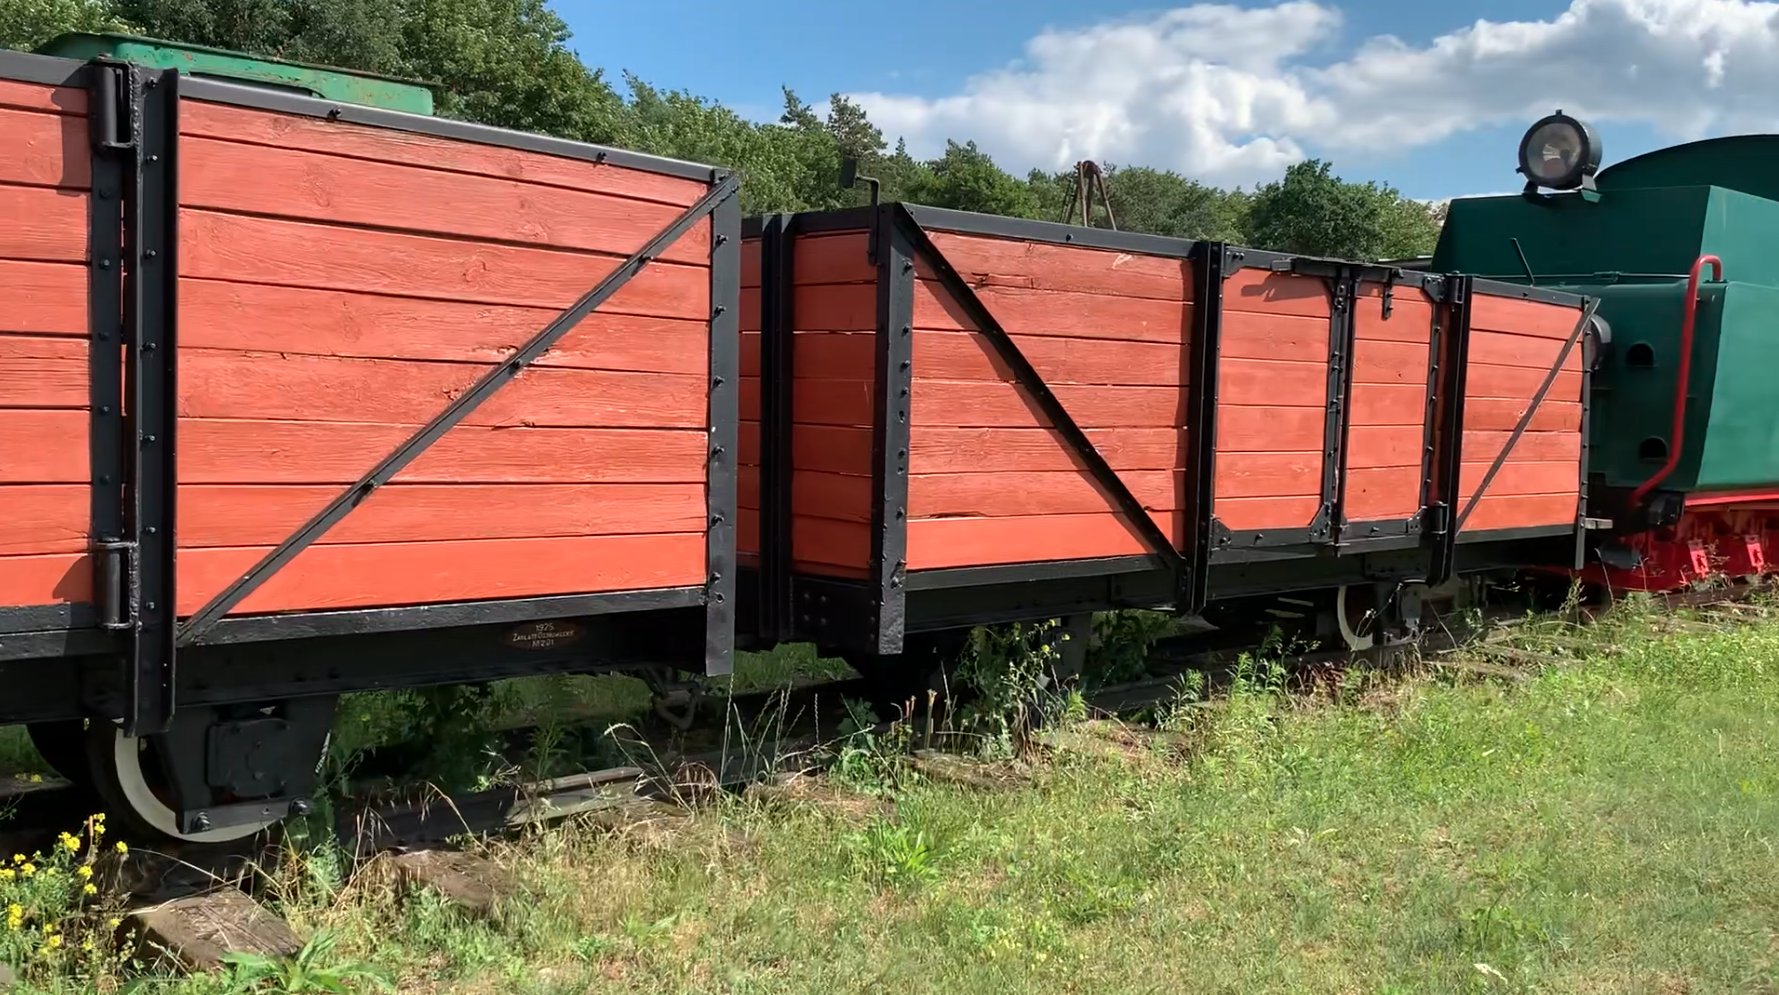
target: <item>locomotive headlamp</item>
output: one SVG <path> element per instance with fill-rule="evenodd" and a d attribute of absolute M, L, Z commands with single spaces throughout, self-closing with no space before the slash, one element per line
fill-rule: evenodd
<path fill-rule="evenodd" d="M 1520 143 L 1518 171 L 1527 177 L 1527 193 L 1543 188 L 1558 190 L 1593 189 L 1593 179 L 1601 160 L 1601 145 L 1597 134 L 1591 126 L 1558 110 L 1555 114 L 1539 120 L 1527 132 Z"/>

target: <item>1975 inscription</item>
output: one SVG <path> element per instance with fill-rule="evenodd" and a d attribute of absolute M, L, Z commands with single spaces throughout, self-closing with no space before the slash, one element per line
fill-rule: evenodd
<path fill-rule="evenodd" d="M 582 628 L 575 622 L 557 620 L 526 623 L 509 630 L 504 637 L 505 642 L 514 648 L 534 650 L 548 650 L 562 647 L 578 641 L 585 635 Z"/>

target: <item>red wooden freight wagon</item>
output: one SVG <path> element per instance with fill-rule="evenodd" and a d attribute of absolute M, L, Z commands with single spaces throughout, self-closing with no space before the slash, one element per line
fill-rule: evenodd
<path fill-rule="evenodd" d="M 876 208 L 752 219 L 744 225 L 740 525 L 744 610 L 766 640 L 811 639 L 861 655 L 903 653 L 909 638 L 982 622 L 1072 615 L 1120 607 L 1164 607 L 1230 617 L 1283 593 L 1325 589 L 1345 608 L 1344 588 L 1441 581 L 1460 560 L 1516 555 L 1571 560 L 1582 518 L 1582 354 L 1570 337 L 1585 303 L 1578 298 L 1403 269 L 1293 256 L 1206 243 L 890 204 Z"/>
<path fill-rule="evenodd" d="M 202 837 L 265 825 L 306 795 L 338 693 L 639 664 L 727 672 L 732 643 L 739 216 L 733 178 L 706 166 L 125 65 L 0 53 L 0 527 L 0 670 L 8 690 L 0 722 L 30 722 L 44 750 L 77 768 L 83 717 L 118 748 L 91 776 L 160 831 Z M 204 762 L 206 736 L 214 758 L 251 739 L 292 761 L 238 783 Z M 137 753 L 142 738 L 161 751 L 162 780 L 147 798 Z"/>

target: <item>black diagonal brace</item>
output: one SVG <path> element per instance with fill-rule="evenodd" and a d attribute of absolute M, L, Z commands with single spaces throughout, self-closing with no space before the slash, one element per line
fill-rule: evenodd
<path fill-rule="evenodd" d="M 912 216 L 898 206 L 897 223 L 905 230 L 915 248 L 917 257 L 930 266 L 951 298 L 963 308 L 980 333 L 993 345 L 998 356 L 1012 371 L 1017 382 L 1086 467 L 1103 492 L 1115 502 L 1146 545 L 1178 576 L 1188 563 L 1092 443 L 980 298 L 937 248 Z"/>
<path fill-rule="evenodd" d="M 1597 297 L 1588 301 L 1580 319 L 1567 339 L 1555 362 L 1499 453 L 1458 516 L 1452 530 L 1454 536 L 1460 531 L 1531 422 L 1562 370 L 1569 356 L 1591 321 L 1600 302 Z M 1462 446 L 1462 439 L 1456 442 Z"/>
<path fill-rule="evenodd" d="M 326 507 L 188 619 L 179 632 L 179 646 L 189 645 L 303 550 L 317 540 L 513 378 L 536 360 L 691 228 L 737 192 L 739 182 L 732 176 L 723 178 L 684 213 L 613 270 L 593 288 L 509 357 L 491 370 Z"/>

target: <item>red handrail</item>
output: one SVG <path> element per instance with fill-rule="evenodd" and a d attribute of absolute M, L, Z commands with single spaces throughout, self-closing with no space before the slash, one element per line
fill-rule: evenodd
<path fill-rule="evenodd" d="M 1669 476 L 1677 466 L 1682 449 L 1698 298 L 1698 290 L 1703 269 L 1708 263 L 1712 268 L 1714 282 L 1722 282 L 1722 262 L 1716 255 L 1705 254 L 1698 257 L 1691 267 L 1685 298 L 1685 310 L 1682 323 L 1678 375 L 1674 404 L 1673 424 L 1667 459 L 1662 467 L 1631 494 L 1630 502 L 1634 507 L 1650 491 Z"/>

